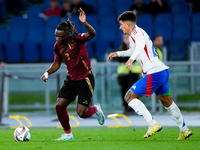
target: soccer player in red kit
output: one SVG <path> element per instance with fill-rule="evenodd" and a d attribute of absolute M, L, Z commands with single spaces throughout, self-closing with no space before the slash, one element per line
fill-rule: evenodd
<path fill-rule="evenodd" d="M 90 60 L 89 60 L 87 51 L 86 46 L 86 42 L 93 38 L 96 34 L 96 33 L 92 26 L 86 22 L 86 14 L 80 7 L 79 12 L 79 19 L 86 29 L 88 33 L 77 33 L 76 29 L 72 22 L 68 18 L 68 21 L 60 23 L 57 27 L 55 31 L 56 42 L 54 46 L 54 61 L 48 70 L 43 74 L 42 79 L 45 83 L 48 79 L 48 75 L 49 75 L 55 72 L 59 69 L 63 58 L 67 67 L 67 72 L 68 72 L 66 80 L 65 79 L 64 84 L 60 90 L 57 97 L 56 112 L 59 120 L 63 128 L 65 133 L 61 137 L 55 140 L 73 140 L 74 138 L 72 134 L 69 122 L 69 118 L 68 113 L 66 109 L 69 104 L 74 100 L 78 94 L 77 110 L 77 114 L 82 118 L 86 118 L 90 117 L 95 113 L 99 123 L 99 124 L 103 125 L 105 121 L 105 117 L 101 109 L 100 104 L 96 104 L 93 106 L 89 106 L 92 98 L 94 87 L 95 82 L 94 77 L 91 70 Z"/>

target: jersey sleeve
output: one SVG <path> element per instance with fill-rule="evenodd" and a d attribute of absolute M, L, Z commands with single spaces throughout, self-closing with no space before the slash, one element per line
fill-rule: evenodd
<path fill-rule="evenodd" d="M 115 52 L 117 53 L 118 57 L 130 57 L 131 56 L 133 52 L 132 53 L 132 49 L 127 49 L 129 50 L 119 51 Z"/>
<path fill-rule="evenodd" d="M 85 34 L 87 33 L 78 33 L 78 36 L 77 34 L 76 39 L 78 39 L 82 41 L 86 41 L 86 39 Z"/>
<path fill-rule="evenodd" d="M 55 62 L 59 62 L 62 61 L 62 57 L 58 55 L 58 50 L 56 46 L 56 42 L 54 45 L 54 60 Z"/>

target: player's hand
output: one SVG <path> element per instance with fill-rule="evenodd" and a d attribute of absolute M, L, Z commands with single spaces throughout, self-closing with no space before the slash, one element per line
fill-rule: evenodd
<path fill-rule="evenodd" d="M 130 71 L 132 66 L 133 61 L 134 60 L 130 59 L 126 62 L 126 66 Z"/>
<path fill-rule="evenodd" d="M 82 8 L 79 8 L 78 12 L 79 10 L 79 19 L 81 23 L 85 23 L 86 21 L 86 15 L 84 11 L 83 12 Z"/>
<path fill-rule="evenodd" d="M 108 62 L 110 59 L 111 61 L 113 57 L 118 57 L 117 53 L 113 52 L 109 54 L 107 58 Z"/>
<path fill-rule="evenodd" d="M 42 77 L 42 80 L 45 82 L 47 82 L 48 78 L 48 72 L 45 72 Z"/>

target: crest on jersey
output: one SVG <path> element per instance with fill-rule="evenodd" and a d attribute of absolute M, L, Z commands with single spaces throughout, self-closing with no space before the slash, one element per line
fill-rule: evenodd
<path fill-rule="evenodd" d="M 71 50 L 73 48 L 71 43 L 69 43 L 68 46 Z"/>
<path fill-rule="evenodd" d="M 135 29 L 132 31 L 133 35 L 136 35 L 137 33 L 136 29 Z"/>

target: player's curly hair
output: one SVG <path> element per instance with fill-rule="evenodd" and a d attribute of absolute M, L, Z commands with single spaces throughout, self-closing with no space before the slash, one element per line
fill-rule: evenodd
<path fill-rule="evenodd" d="M 70 20 L 71 17 L 70 16 L 66 22 L 64 22 L 60 23 L 57 27 L 56 29 L 59 30 L 63 30 L 69 32 L 69 34 L 77 33 L 76 26 L 75 28 L 75 23 Z"/>

